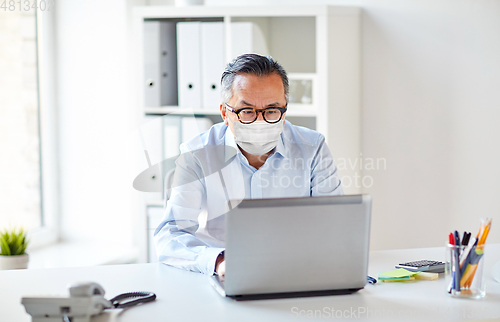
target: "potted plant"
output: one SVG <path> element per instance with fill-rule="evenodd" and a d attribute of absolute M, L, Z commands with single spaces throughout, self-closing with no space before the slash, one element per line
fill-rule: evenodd
<path fill-rule="evenodd" d="M 28 264 L 29 256 L 25 253 L 26 249 L 29 242 L 26 237 L 24 229 L 20 228 L 16 233 L 16 229 L 6 230 L 0 233 L 0 269 L 6 270 L 7 269 L 26 269 Z"/>

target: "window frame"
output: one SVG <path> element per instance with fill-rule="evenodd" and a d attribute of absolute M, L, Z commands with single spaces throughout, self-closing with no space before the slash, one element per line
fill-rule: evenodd
<path fill-rule="evenodd" d="M 40 153 L 40 170 L 41 210 L 42 227 L 32 230 L 28 235 L 30 239 L 30 249 L 46 246 L 60 241 L 59 171 L 58 146 L 57 98 L 56 93 L 56 39 L 55 16 L 54 11 L 43 11 L 38 8 L 36 14 L 37 65 L 39 118 Z"/>

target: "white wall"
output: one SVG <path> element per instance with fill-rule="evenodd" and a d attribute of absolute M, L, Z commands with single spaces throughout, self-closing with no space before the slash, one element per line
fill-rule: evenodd
<path fill-rule="evenodd" d="M 363 8 L 362 49 L 362 129 L 363 158 L 385 158 L 387 168 L 363 173 L 374 177 L 373 187 L 365 189 L 373 198 L 372 249 L 438 246 L 445 244 L 447 233 L 452 229 L 477 231 L 479 218 L 488 216 L 500 223 L 499 207 L 495 199 L 500 171 L 496 164 L 500 156 L 497 142 L 500 135 L 500 112 L 498 94 L 500 84 L 500 2 L 480 0 L 361 0 L 357 1 L 257 0 L 207 0 L 207 5 L 323 4 L 357 5 Z M 59 85 L 61 136 L 61 152 L 63 231 L 65 238 L 85 238 L 113 230 L 123 238 L 129 238 L 133 212 L 126 202 L 131 184 L 122 176 L 121 151 L 113 143 L 129 130 L 131 110 L 127 110 L 126 79 L 127 18 L 125 4 L 120 1 L 67 1 L 58 1 L 59 47 Z M 488 242 L 500 242 L 500 236 L 495 223 Z M 173 1 L 150 0 L 150 4 L 169 4 Z"/>
<path fill-rule="evenodd" d="M 374 196 L 373 248 L 432 246 L 446 244 L 446 234 L 453 229 L 478 231 L 480 217 L 494 217 L 496 223 L 500 222 L 500 208 L 495 198 L 500 172 L 495 163 L 500 156 L 498 148 L 499 127 L 494 123 L 500 116 L 498 89 L 500 85 L 500 1 L 383 1 L 380 5 L 367 7 L 364 19 L 363 86 L 363 150 L 366 155 L 387 157 L 387 171 L 374 173 L 375 187 L 366 190 Z M 494 228 L 488 242 L 500 242 L 500 233 Z"/>

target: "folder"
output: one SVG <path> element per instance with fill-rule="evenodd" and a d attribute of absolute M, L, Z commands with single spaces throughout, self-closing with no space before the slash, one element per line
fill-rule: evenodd
<path fill-rule="evenodd" d="M 202 93 L 201 88 L 201 62 L 200 53 L 201 55 L 200 40 L 201 22 L 177 22 L 177 51 L 178 73 L 178 92 L 179 106 L 181 107 L 197 109 L 201 108 L 201 97 Z"/>
<path fill-rule="evenodd" d="M 178 105 L 177 88 L 177 61 L 176 38 L 176 27 L 175 22 L 144 21 L 144 41 L 143 45 L 144 65 L 144 79 L 143 83 L 144 89 L 144 102 L 145 106 L 152 107 L 171 105 Z"/>
<path fill-rule="evenodd" d="M 210 110 L 219 110 L 221 102 L 220 95 L 220 81 L 225 65 L 225 61 L 224 57 L 225 53 L 224 32 L 224 26 L 223 22 L 201 22 L 201 56 L 202 100 L 202 108 Z"/>
<path fill-rule="evenodd" d="M 260 28 L 257 24 L 250 22 L 231 22 L 231 60 L 242 54 L 249 53 L 256 53 L 262 55 L 269 55 L 269 52 L 266 40 Z"/>

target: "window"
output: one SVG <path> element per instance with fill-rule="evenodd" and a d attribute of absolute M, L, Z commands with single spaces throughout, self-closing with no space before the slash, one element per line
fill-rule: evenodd
<path fill-rule="evenodd" d="M 36 247 L 52 243 L 58 239 L 58 203 L 57 146 L 56 142 L 57 132 L 55 108 L 55 76 L 54 16 L 53 12 L 32 9 L 28 11 L 12 10 L 0 10 L 0 230 L 14 226 L 22 226 L 27 229 L 31 240 L 31 247 Z"/>
<path fill-rule="evenodd" d="M 22 226 L 29 230 L 33 230 L 43 225 L 43 218 L 41 209 L 41 184 L 38 85 L 37 74 L 37 48 L 36 15 L 35 11 L 2 11 L 0 13 L 0 163 L 0 230 L 12 226 Z"/>

